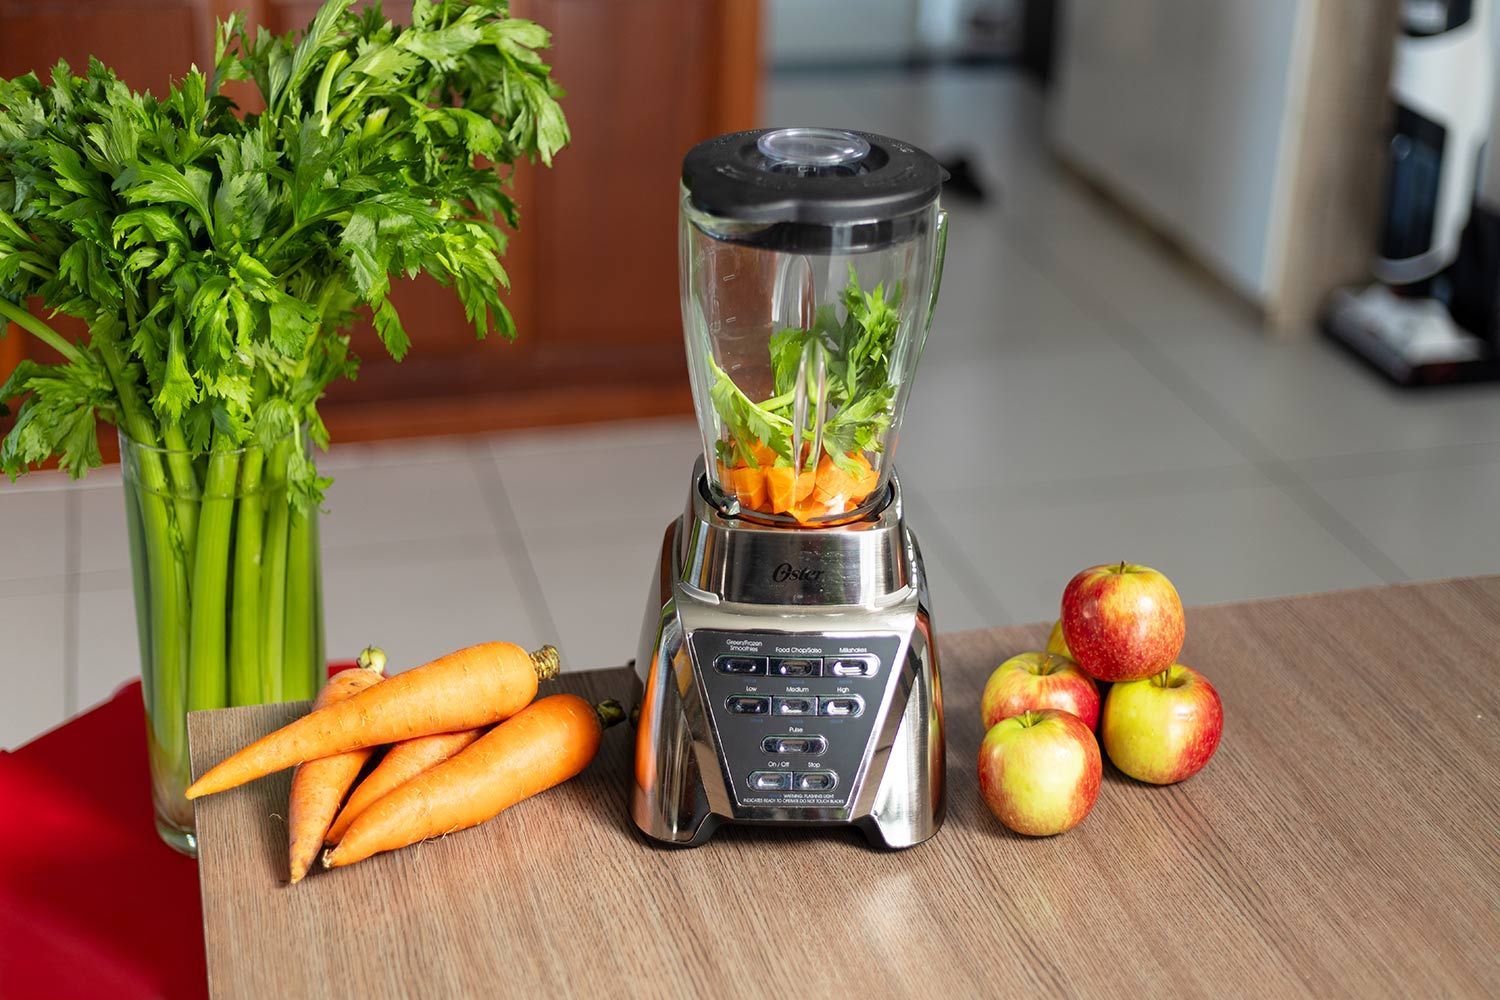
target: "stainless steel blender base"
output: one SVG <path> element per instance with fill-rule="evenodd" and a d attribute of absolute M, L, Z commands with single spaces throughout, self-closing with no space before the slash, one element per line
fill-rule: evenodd
<path fill-rule="evenodd" d="M 883 509 L 849 526 L 804 530 L 759 526 L 723 516 L 708 499 L 700 461 L 688 510 L 667 528 L 646 615 L 636 667 L 639 711 L 631 814 L 643 833 L 664 844 L 690 846 L 704 843 L 721 823 L 858 827 L 874 845 L 901 849 L 933 836 L 945 811 L 945 761 L 939 673 L 921 557 L 902 517 L 897 484 Z"/>

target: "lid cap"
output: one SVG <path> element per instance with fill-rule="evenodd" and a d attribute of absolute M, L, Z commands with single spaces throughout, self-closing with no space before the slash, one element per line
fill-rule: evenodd
<path fill-rule="evenodd" d="M 902 141 L 872 133 L 840 129 L 801 127 L 751 130 L 723 135 L 695 146 L 683 160 L 682 181 L 694 208 L 707 214 L 750 223 L 833 224 L 883 221 L 918 211 L 938 199 L 945 176 L 942 167 L 927 153 Z"/>

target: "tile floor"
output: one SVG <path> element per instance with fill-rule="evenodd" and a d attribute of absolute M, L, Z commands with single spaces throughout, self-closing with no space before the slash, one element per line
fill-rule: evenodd
<path fill-rule="evenodd" d="M 932 573 L 939 626 L 952 629 L 1052 617 L 1060 586 L 1079 566 L 1123 557 L 1151 562 L 1169 573 L 1194 603 L 1500 570 L 1500 390 L 1479 388 L 1411 396 L 1387 388 L 1315 338 L 1273 344 L 1261 338 L 1245 310 L 1185 270 L 1153 241 L 1054 168 L 1042 151 L 1043 102 L 1031 84 L 1002 72 L 958 71 L 913 78 L 893 74 L 796 76 L 774 83 L 767 116 L 774 122 L 840 123 L 903 136 L 940 154 L 967 150 L 1000 193 L 983 210 L 955 204 L 943 296 L 907 418 L 900 465 Z M 377 640 L 406 665 L 482 637 L 559 641 L 570 667 L 615 665 L 632 655 L 652 562 L 666 521 L 678 511 L 698 437 L 691 421 L 672 420 L 479 438 L 336 448 L 322 463 L 336 479 L 323 523 L 328 648 L 337 654 Z M 51 473 L 0 488 L 0 747 L 16 745 L 104 697 L 137 669 L 119 474 L 106 468 L 75 487 Z M 600 478 L 612 483 L 609 507 L 593 499 Z"/>

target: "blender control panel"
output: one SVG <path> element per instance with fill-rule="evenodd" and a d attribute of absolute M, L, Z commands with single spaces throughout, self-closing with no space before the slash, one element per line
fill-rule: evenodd
<path fill-rule="evenodd" d="M 894 635 L 854 636 L 698 630 L 689 638 L 736 803 L 744 806 L 830 808 L 847 807 L 902 642 Z"/>

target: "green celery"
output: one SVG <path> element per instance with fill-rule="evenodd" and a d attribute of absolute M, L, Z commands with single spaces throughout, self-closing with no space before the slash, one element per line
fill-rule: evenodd
<path fill-rule="evenodd" d="M 260 597 L 261 591 L 265 498 L 262 489 L 263 448 L 254 445 L 246 450 L 241 463 L 239 491 L 240 499 L 235 525 L 234 561 L 229 646 L 229 699 L 231 705 L 252 705 L 262 702 Z"/>
<path fill-rule="evenodd" d="M 193 570 L 190 618 L 190 638 L 192 653 L 188 682 L 188 709 L 195 710 L 225 707 L 228 703 L 227 643 L 226 627 L 227 589 L 239 467 L 239 453 L 223 435 L 215 434 L 204 486 Z"/>

